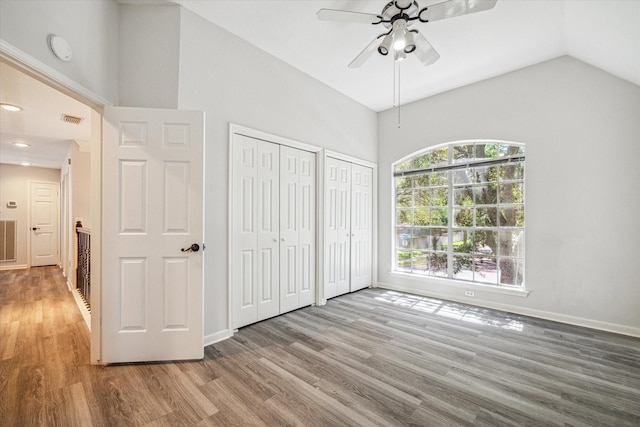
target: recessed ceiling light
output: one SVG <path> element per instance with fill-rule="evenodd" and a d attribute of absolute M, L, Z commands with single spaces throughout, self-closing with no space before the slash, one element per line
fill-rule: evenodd
<path fill-rule="evenodd" d="M 1 108 L 5 110 L 14 112 L 21 111 L 22 109 L 22 108 L 16 105 L 5 103 L 0 103 L 0 108 Z"/>
<path fill-rule="evenodd" d="M 20 165 L 25 166 L 31 166 L 32 163 L 24 161 L 23 162 L 19 162 Z"/>
<path fill-rule="evenodd" d="M 13 145 L 21 148 L 25 148 L 30 146 L 30 144 L 23 142 L 14 142 Z"/>

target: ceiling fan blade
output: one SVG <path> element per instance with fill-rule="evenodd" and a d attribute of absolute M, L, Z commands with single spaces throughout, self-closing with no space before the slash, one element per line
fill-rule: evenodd
<path fill-rule="evenodd" d="M 423 35 L 416 31 L 413 31 L 414 35 L 414 41 L 416 48 L 414 52 L 417 58 L 421 61 L 424 66 L 428 66 L 436 62 L 440 57 L 440 56 L 436 51 L 430 44 Z"/>
<path fill-rule="evenodd" d="M 373 24 L 377 24 L 382 21 L 382 17 L 378 15 L 373 14 L 331 9 L 320 9 L 317 13 L 317 17 L 319 20 L 334 21 L 356 23 Z"/>
<path fill-rule="evenodd" d="M 457 16 L 489 10 L 495 6 L 497 0 L 450 0 L 435 4 L 421 9 L 418 15 L 420 22 L 428 22 L 455 17 Z"/>
<path fill-rule="evenodd" d="M 348 66 L 350 68 L 357 68 L 364 64 L 371 56 L 375 52 L 377 47 L 379 43 L 380 38 L 384 36 L 384 35 L 379 36 L 375 39 L 356 56 Z"/>

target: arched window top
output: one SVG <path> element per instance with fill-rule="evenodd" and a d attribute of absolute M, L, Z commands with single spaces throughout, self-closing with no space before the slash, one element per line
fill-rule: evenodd
<path fill-rule="evenodd" d="M 447 168 L 457 164 L 472 164 L 478 162 L 482 163 L 493 160 L 500 161 L 506 161 L 511 158 L 523 157 L 525 153 L 525 147 L 523 143 L 491 140 L 473 140 L 452 142 L 426 148 L 418 151 L 394 163 L 393 170 L 397 173 L 419 170 Z"/>

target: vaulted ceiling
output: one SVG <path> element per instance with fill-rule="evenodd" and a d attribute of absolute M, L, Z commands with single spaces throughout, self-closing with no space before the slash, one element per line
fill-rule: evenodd
<path fill-rule="evenodd" d="M 426 23 L 415 23 L 412 28 L 417 29 L 425 36 L 440 55 L 440 60 L 425 68 L 414 58 L 409 57 L 401 63 L 401 103 L 409 102 L 489 78 L 563 55 L 570 55 L 640 86 L 640 0 L 499 0 L 494 8 L 483 12 Z M 322 8 L 379 14 L 388 1 L 315 0 L 251 1 L 172 0 L 265 51 L 375 111 L 382 111 L 393 107 L 393 62 L 390 56 L 384 57 L 377 54 L 360 68 L 353 69 L 346 67 L 356 55 L 384 30 L 380 25 L 319 21 L 315 13 Z M 421 8 L 443 0 L 417 0 Z"/>
<path fill-rule="evenodd" d="M 640 86 L 640 0 L 499 0 L 494 8 L 487 11 L 425 24 L 414 24 L 440 54 L 440 60 L 426 68 L 410 56 L 401 65 L 401 104 L 413 101 L 567 54 Z M 356 55 L 381 32 L 380 26 L 319 21 L 315 14 L 320 8 L 338 9 L 378 14 L 388 1 L 316 0 L 245 0 L 241 1 L 207 0 L 120 0 L 121 3 L 178 3 L 263 50 L 375 111 L 383 111 L 393 106 L 393 63 L 390 58 L 376 55 L 359 69 L 346 67 Z M 0 90 L 3 98 L 19 99 L 25 110 L 18 114 L 0 111 L 0 163 L 16 163 L 24 160 L 39 166 L 59 168 L 71 140 L 90 139 L 90 119 L 80 126 L 62 122 L 59 117 L 64 113 L 89 118 L 89 108 L 4 64 L 0 64 L 1 83 Z M 28 140 L 32 145 L 27 151 L 11 144 L 17 140 Z M 441 0 L 418 0 L 420 8 Z"/>

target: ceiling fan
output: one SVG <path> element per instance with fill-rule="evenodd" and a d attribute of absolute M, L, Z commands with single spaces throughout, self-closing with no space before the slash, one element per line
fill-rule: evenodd
<path fill-rule="evenodd" d="M 320 9 L 317 13 L 318 19 L 323 20 L 359 23 L 377 25 L 381 24 L 386 30 L 372 41 L 348 66 L 356 69 L 369 59 L 375 51 L 384 56 L 392 52 L 396 61 L 404 60 L 408 54 L 413 53 L 426 66 L 431 65 L 441 57 L 418 30 L 409 28 L 416 20 L 423 23 L 434 21 L 487 10 L 494 7 L 498 0 L 445 0 L 420 9 L 417 1 L 409 0 L 395 0 L 390 2 L 385 6 L 380 14 L 372 14 L 342 10 L 326 9 Z"/>

